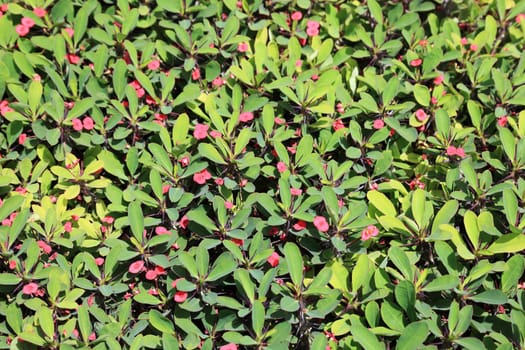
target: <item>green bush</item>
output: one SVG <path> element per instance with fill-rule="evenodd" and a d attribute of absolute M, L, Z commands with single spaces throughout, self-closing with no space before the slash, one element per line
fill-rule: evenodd
<path fill-rule="evenodd" d="M 320 349 L 525 349 L 525 213 L 525 1 L 508 0 L 458 1 L 418 1 L 126 0 L 110 1 L 26 0 L 0 5 L 0 349 Z"/>

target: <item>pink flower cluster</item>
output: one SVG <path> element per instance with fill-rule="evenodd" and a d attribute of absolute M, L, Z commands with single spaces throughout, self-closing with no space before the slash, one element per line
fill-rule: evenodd
<path fill-rule="evenodd" d="M 311 20 L 307 22 L 307 27 L 306 32 L 308 36 L 313 37 L 318 35 L 319 34 L 319 30 L 320 24 L 321 23 L 314 21 Z"/>
<path fill-rule="evenodd" d="M 378 235 L 379 231 L 377 227 L 373 225 L 368 225 L 361 233 L 361 238 L 364 242 L 365 241 L 369 239 Z"/>
<path fill-rule="evenodd" d="M 135 80 L 128 84 L 129 85 L 134 88 L 135 91 L 139 99 L 145 95 L 145 91 L 137 80 Z"/>
<path fill-rule="evenodd" d="M 460 147 L 449 146 L 446 151 L 447 155 L 450 156 L 459 156 L 460 158 L 464 158 L 466 155 L 464 149 Z"/>
<path fill-rule="evenodd" d="M 94 122 L 92 118 L 88 116 L 81 120 L 78 118 L 74 118 L 72 121 L 72 126 L 75 131 L 82 131 L 83 129 L 88 131 L 93 129 L 94 127 Z"/>
<path fill-rule="evenodd" d="M 35 24 L 34 20 L 28 17 L 25 17 L 21 19 L 21 24 L 17 25 L 15 29 L 18 35 L 22 37 L 28 34 L 30 30 Z"/>
<path fill-rule="evenodd" d="M 8 106 L 9 102 L 6 100 L 4 100 L 0 102 L 0 114 L 3 116 L 5 116 L 6 113 L 11 112 L 14 110 Z"/>

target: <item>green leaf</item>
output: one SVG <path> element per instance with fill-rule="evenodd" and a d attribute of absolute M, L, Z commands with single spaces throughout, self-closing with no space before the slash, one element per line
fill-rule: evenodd
<path fill-rule="evenodd" d="M 149 311 L 149 321 L 152 326 L 158 330 L 163 333 L 174 334 L 174 326 L 172 321 L 171 321 L 159 312 L 159 311 L 153 309 Z"/>
<path fill-rule="evenodd" d="M 301 288 L 303 277 L 303 268 L 304 268 L 302 255 L 297 245 L 291 242 L 286 242 L 284 249 L 284 254 L 289 273 L 293 283 L 298 290 Z"/>
<path fill-rule="evenodd" d="M 406 327 L 397 341 L 396 350 L 409 350 L 418 349 L 424 342 L 428 335 L 428 324 L 424 321 L 418 321 L 410 324 Z"/>
<path fill-rule="evenodd" d="M 98 156 L 99 159 L 103 162 L 104 166 L 104 170 L 110 174 L 115 176 L 125 181 L 129 181 L 128 177 L 126 176 L 122 162 L 111 152 L 106 150 L 102 150 Z"/>
<path fill-rule="evenodd" d="M 414 87 L 414 96 L 417 102 L 421 105 L 428 107 L 430 104 L 430 93 L 428 87 L 425 86 L 420 84 L 416 84 Z"/>
<path fill-rule="evenodd" d="M 242 290 L 250 302 L 252 305 L 255 299 L 255 286 L 250 277 L 249 272 L 245 269 L 237 269 L 234 273 L 234 278 L 236 282 L 242 289 Z"/>
<path fill-rule="evenodd" d="M 491 290 L 487 290 L 473 296 L 467 298 L 473 301 L 484 304 L 495 305 L 499 305 L 506 304 L 508 300 L 506 295 L 500 290 L 493 289 Z"/>
<path fill-rule="evenodd" d="M 4 220 L 6 218 L 12 213 L 19 209 L 25 199 L 24 197 L 19 195 L 15 195 L 6 199 L 0 207 L 0 221 Z"/>
<path fill-rule="evenodd" d="M 417 189 L 413 192 L 412 199 L 412 207 L 411 207 L 414 218 L 420 229 L 424 228 L 425 206 L 426 192 L 421 189 Z"/>
<path fill-rule="evenodd" d="M 216 259 L 206 279 L 207 282 L 213 282 L 223 277 L 231 274 L 238 267 L 237 263 L 231 253 L 227 252 L 224 252 Z"/>
<path fill-rule="evenodd" d="M 189 84 L 184 87 L 182 92 L 175 98 L 171 104 L 173 106 L 177 106 L 179 105 L 187 102 L 192 101 L 198 98 L 201 92 L 199 85 L 195 84 Z"/>
<path fill-rule="evenodd" d="M 207 143 L 200 143 L 198 147 L 199 153 L 202 156 L 208 159 L 217 164 L 221 164 L 226 165 L 227 163 L 215 147 Z"/>
<path fill-rule="evenodd" d="M 55 326 L 54 322 L 53 313 L 51 309 L 46 307 L 42 307 L 37 311 L 39 325 L 49 339 L 53 339 L 55 330 Z"/>
<path fill-rule="evenodd" d="M 369 330 L 360 324 L 356 323 L 350 326 L 350 331 L 355 341 L 359 343 L 364 349 L 377 350 L 385 349 L 385 345 L 379 341 L 375 335 Z"/>
<path fill-rule="evenodd" d="M 395 208 L 391 201 L 382 193 L 376 190 L 371 191 L 367 192 L 367 198 L 377 210 L 384 214 L 388 216 L 392 216 L 394 217 L 398 215 Z"/>
<path fill-rule="evenodd" d="M 141 205 L 139 201 L 135 200 L 128 205 L 128 218 L 131 230 L 133 235 L 138 242 L 143 242 L 144 220 L 144 216 L 142 210 Z"/>
<path fill-rule="evenodd" d="M 510 187 L 503 190 L 503 202 L 504 212 L 508 222 L 512 226 L 517 226 L 518 208 L 519 206 L 517 197 Z"/>
<path fill-rule="evenodd" d="M 497 239 L 494 243 L 489 246 L 488 251 L 495 254 L 500 253 L 514 253 L 525 250 L 525 235 L 519 232 L 514 233 L 506 234 Z"/>
<path fill-rule="evenodd" d="M 77 310 L 78 320 L 78 324 L 82 338 L 86 343 L 88 342 L 88 338 L 91 333 L 92 329 L 92 325 L 90 319 L 88 311 L 87 306 L 86 304 L 82 304 Z"/>
<path fill-rule="evenodd" d="M 392 246 L 388 251 L 388 256 L 389 258 L 403 275 L 406 280 L 412 281 L 414 274 L 413 267 L 406 253 L 400 247 L 396 246 Z"/>
<path fill-rule="evenodd" d="M 416 292 L 414 284 L 410 281 L 404 280 L 399 282 L 395 289 L 395 297 L 397 302 L 403 309 L 409 315 L 415 316 L 414 312 L 414 308 L 416 300 Z"/>
<path fill-rule="evenodd" d="M 422 291 L 429 292 L 433 292 L 449 290 L 457 287 L 460 282 L 459 277 L 454 275 L 447 275 L 443 276 L 440 276 L 433 280 L 424 287 Z"/>
<path fill-rule="evenodd" d="M 464 223 L 467 234 L 475 250 L 479 247 L 479 236 L 480 234 L 478 226 L 477 217 L 474 212 L 473 212 L 469 210 L 465 212 L 464 217 Z"/>
<path fill-rule="evenodd" d="M 179 255 L 179 259 L 185 269 L 189 272 L 190 276 L 194 278 L 198 278 L 199 276 L 197 265 L 194 258 L 187 252 L 181 252 Z"/>
<path fill-rule="evenodd" d="M 256 299 L 253 303 L 252 308 L 252 328 L 254 331 L 257 338 L 261 337 L 263 333 L 265 314 L 265 308 L 261 301 L 257 300 Z"/>
<path fill-rule="evenodd" d="M 16 334 L 22 333 L 23 317 L 22 312 L 20 308 L 15 304 L 17 303 L 10 303 L 7 307 L 7 311 L 5 316 L 6 318 L 7 323 Z M 0 277 L 0 281 L 2 281 L 1 276 Z M 1 282 L 0 285 L 4 285 Z"/>
<path fill-rule="evenodd" d="M 525 259 L 520 255 L 514 255 L 506 262 L 505 267 L 505 271 L 503 271 L 501 278 L 501 288 L 504 293 L 507 293 L 512 290 L 516 288 L 523 273 L 525 269 Z"/>
<path fill-rule="evenodd" d="M 456 214 L 458 210 L 459 206 L 458 201 L 454 200 L 449 200 L 443 205 L 436 215 L 433 222 L 431 231 L 434 233 L 438 231 L 441 224 L 448 224 Z"/>

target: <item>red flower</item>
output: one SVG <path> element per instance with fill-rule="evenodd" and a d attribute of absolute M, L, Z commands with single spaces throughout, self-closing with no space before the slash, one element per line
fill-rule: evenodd
<path fill-rule="evenodd" d="M 326 219 L 322 216 L 316 216 L 314 219 L 313 223 L 314 225 L 319 231 L 324 232 L 328 231 L 329 227 L 329 225 Z"/>
<path fill-rule="evenodd" d="M 187 298 L 188 295 L 187 292 L 179 291 L 175 293 L 174 297 L 174 301 L 178 303 L 180 303 L 184 302 Z"/>
<path fill-rule="evenodd" d="M 367 228 L 363 229 L 363 230 L 361 234 L 361 238 L 364 242 L 365 241 L 369 239 L 378 235 L 379 231 L 376 226 L 372 225 L 369 225 Z"/>
<path fill-rule="evenodd" d="M 189 220 L 187 216 L 185 214 L 181 219 L 179 223 L 180 226 L 184 229 L 186 229 L 189 223 Z"/>
<path fill-rule="evenodd" d="M 9 269 L 14 270 L 16 268 L 17 264 L 18 263 L 14 260 L 10 260 L 9 263 Z"/>
<path fill-rule="evenodd" d="M 239 117 L 239 120 L 242 122 L 246 122 L 250 121 L 254 119 L 254 116 L 252 112 L 242 112 Z"/>
<path fill-rule="evenodd" d="M 291 14 L 291 19 L 294 21 L 298 21 L 302 19 L 302 13 L 298 11 L 296 11 Z"/>
<path fill-rule="evenodd" d="M 197 124 L 195 127 L 193 135 L 195 138 L 199 140 L 207 138 L 209 126 L 204 124 Z"/>
<path fill-rule="evenodd" d="M 80 57 L 74 54 L 68 53 L 67 55 L 66 53 L 66 58 L 69 62 L 71 64 L 78 64 L 80 60 Z"/>
<path fill-rule="evenodd" d="M 508 120 L 507 116 L 503 116 L 499 118 L 498 118 L 497 122 L 499 126 L 504 127 L 505 127 L 508 121 Z"/>
<path fill-rule="evenodd" d="M 146 279 L 149 280 L 155 280 L 157 277 L 157 272 L 154 270 L 148 270 L 145 275 Z"/>
<path fill-rule="evenodd" d="M 225 80 L 221 77 L 220 76 L 216 78 L 212 81 L 212 83 L 215 87 L 219 87 L 225 84 Z"/>
<path fill-rule="evenodd" d="M 293 228 L 298 231 L 305 229 L 307 227 L 307 223 L 305 221 L 301 220 L 298 221 L 298 222 L 293 225 Z"/>
<path fill-rule="evenodd" d="M 128 271 L 133 274 L 136 274 L 141 272 L 144 268 L 144 262 L 141 260 L 140 260 L 130 264 Z"/>
<path fill-rule="evenodd" d="M 38 17 L 41 18 L 46 16 L 47 12 L 45 9 L 36 7 L 36 8 L 33 9 L 33 13 Z"/>
<path fill-rule="evenodd" d="M 33 295 L 38 292 L 39 285 L 33 282 L 32 282 L 25 285 L 24 286 L 22 290 L 23 294 L 28 295 Z"/>
<path fill-rule="evenodd" d="M 162 193 L 164 194 L 168 193 L 170 189 L 170 185 L 163 185 L 162 188 Z"/>
<path fill-rule="evenodd" d="M 193 181 L 197 183 L 202 185 L 206 183 L 206 181 L 212 178 L 212 177 L 208 170 L 206 169 L 204 169 L 199 172 L 194 174 L 193 177 Z"/>
<path fill-rule="evenodd" d="M 383 128 L 385 124 L 383 120 L 381 119 L 376 119 L 373 124 L 373 128 L 378 130 Z"/>
<path fill-rule="evenodd" d="M 417 67 L 421 65 L 422 63 L 422 59 L 418 59 L 420 58 L 416 59 L 410 61 L 410 65 L 413 67 Z"/>
<path fill-rule="evenodd" d="M 240 247 L 242 247 L 244 244 L 244 240 L 242 239 L 232 238 L 231 240 L 232 242 Z"/>
<path fill-rule="evenodd" d="M 179 162 L 180 162 L 182 167 L 187 167 L 189 165 L 190 161 L 189 157 L 185 156 L 187 157 L 183 157 Z"/>
<path fill-rule="evenodd" d="M 90 117 L 85 117 L 83 120 L 83 128 L 87 130 L 92 130 L 94 127 L 94 122 L 92 118 Z"/>
<path fill-rule="evenodd" d="M 443 75 L 439 75 L 439 76 L 435 78 L 433 82 L 434 82 L 434 85 L 439 85 L 443 82 L 444 78 L 444 76 Z"/>
<path fill-rule="evenodd" d="M 415 113 L 416 117 L 420 122 L 424 122 L 428 117 L 428 116 L 423 109 L 419 108 Z"/>
<path fill-rule="evenodd" d="M 276 267 L 279 263 L 279 261 L 280 257 L 278 253 L 274 252 L 273 252 L 267 260 L 269 264 L 273 267 Z"/>

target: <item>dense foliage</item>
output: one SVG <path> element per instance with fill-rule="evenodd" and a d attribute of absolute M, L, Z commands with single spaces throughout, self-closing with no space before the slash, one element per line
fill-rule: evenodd
<path fill-rule="evenodd" d="M 326 349 L 525 349 L 525 209 L 525 2 L 516 0 L 436 1 L 185 0 L 25 0 L 0 5 L 0 346 L 4 349 Z"/>

